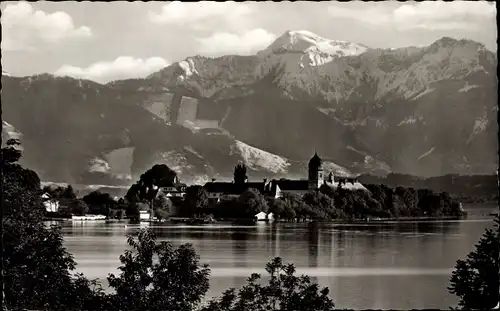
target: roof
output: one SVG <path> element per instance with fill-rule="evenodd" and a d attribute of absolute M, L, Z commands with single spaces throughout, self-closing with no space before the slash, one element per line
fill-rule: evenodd
<path fill-rule="evenodd" d="M 252 188 L 256 189 L 262 193 L 264 192 L 264 182 L 249 182 L 242 184 L 236 184 L 232 182 L 209 182 L 204 185 L 205 190 L 210 193 L 238 194 L 242 193 L 246 190 Z"/>
<path fill-rule="evenodd" d="M 165 191 L 167 189 L 169 190 L 173 188 L 179 192 L 182 192 L 183 188 L 185 190 L 187 186 L 187 185 L 183 183 L 180 183 L 173 186 L 165 187 L 160 187 L 161 192 L 162 191 Z"/>
<path fill-rule="evenodd" d="M 233 183 L 227 182 L 209 182 L 205 184 L 204 187 L 207 192 L 218 192 L 225 193 L 230 192 L 233 188 Z"/>
<path fill-rule="evenodd" d="M 281 190 L 288 191 L 301 191 L 308 190 L 309 186 L 309 184 L 308 180 L 286 180 L 282 179 L 284 180 L 274 180 L 272 181 L 273 185 L 270 190 L 274 191 L 275 189 L 275 185 L 278 185 Z"/>

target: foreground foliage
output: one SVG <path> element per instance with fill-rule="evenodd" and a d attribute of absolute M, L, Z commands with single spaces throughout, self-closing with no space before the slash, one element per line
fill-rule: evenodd
<path fill-rule="evenodd" d="M 500 222 L 498 214 L 495 219 L 495 223 L 494 230 L 488 228 L 476 245 L 474 251 L 470 252 L 465 260 L 458 260 L 456 264 L 455 269 L 450 280 L 449 292 L 456 295 L 460 298 L 459 305 L 462 309 L 471 310 L 485 310 L 494 308 L 500 300 L 500 286 L 499 288 L 500 272 L 499 256 L 500 250 Z"/>
<path fill-rule="evenodd" d="M 74 280 L 71 276 L 71 271 L 76 267 L 72 256 L 64 249 L 62 235 L 58 227 L 47 228 L 43 223 L 44 208 L 41 199 L 40 180 L 35 172 L 21 167 L 17 162 L 22 155 L 17 148 L 19 142 L 11 139 L 1 153 L 2 157 L 1 167 L 2 171 L 2 193 L 3 197 L 2 208 L 3 241 L 2 245 L 3 257 L 4 289 L 3 305 L 10 308 L 14 307 L 18 308 L 64 310 L 73 308 L 76 294 L 73 284 Z"/>
<path fill-rule="evenodd" d="M 119 268 L 120 276 L 109 275 L 108 280 L 110 287 L 114 289 L 117 293 L 109 296 L 113 310 L 170 310 L 174 311 L 193 310 L 199 303 L 209 288 L 209 270 L 207 265 L 200 265 L 199 258 L 191 245 L 185 244 L 176 249 L 168 242 L 156 243 L 156 237 L 150 230 L 140 230 L 136 241 L 132 236 L 128 236 L 128 244 L 132 247 L 119 257 L 122 264 Z"/>
<path fill-rule="evenodd" d="M 320 290 L 318 285 L 311 282 L 309 277 L 303 275 L 299 277 L 295 275 L 295 268 L 293 264 L 283 264 L 280 257 L 275 258 L 266 265 L 266 270 L 270 277 L 270 279 L 267 285 L 262 285 L 258 283 L 261 277 L 259 274 L 252 274 L 247 280 L 247 284 L 237 291 L 233 288 L 227 290 L 218 298 L 214 299 L 201 309 L 203 311 L 238 311 L 242 310 L 263 311 L 267 310 L 314 311 L 333 310 L 335 306 L 333 301 L 328 297 L 329 291 L 328 287 Z"/>

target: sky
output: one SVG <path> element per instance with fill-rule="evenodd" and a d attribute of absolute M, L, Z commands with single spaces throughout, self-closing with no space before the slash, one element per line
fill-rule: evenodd
<path fill-rule="evenodd" d="M 0 3 L 2 32 L 2 69 L 13 76 L 25 76 L 40 73 L 49 73 L 88 79 L 103 83 L 119 79 L 144 77 L 170 64 L 195 55 L 214 57 L 228 54 L 251 55 L 263 49 L 288 30 L 307 30 L 325 38 L 360 43 L 372 48 L 386 48 L 428 45 L 445 36 L 460 39 L 470 39 L 484 44 L 489 49 L 496 52 L 497 47 L 496 10 L 495 3 L 482 1 L 425 2 L 399 2 L 395 1 L 373 2 L 354 1 L 350 2 L 222 2 L 109 2 L 17 2 L 8 1 Z"/>

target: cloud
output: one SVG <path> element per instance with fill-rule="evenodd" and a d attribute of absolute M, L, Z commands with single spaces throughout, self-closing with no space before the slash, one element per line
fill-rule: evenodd
<path fill-rule="evenodd" d="M 337 18 L 341 18 L 354 19 L 363 22 L 373 24 L 378 24 L 388 22 L 390 17 L 390 13 L 379 7 L 364 9 L 356 9 L 352 8 L 349 4 L 344 4 L 343 6 L 333 5 L 329 6 L 327 10 L 330 16 Z"/>
<path fill-rule="evenodd" d="M 263 49 L 272 43 L 276 39 L 275 35 L 263 29 L 259 28 L 239 34 L 220 32 L 215 33 L 208 37 L 204 38 L 198 38 L 197 40 L 200 45 L 200 52 L 205 54 L 214 55 L 234 54 L 245 55 L 253 54 L 259 50 Z"/>
<path fill-rule="evenodd" d="M 2 41 L 1 45 L 2 49 L 9 51 L 24 50 L 34 50 L 43 45 L 53 44 L 69 38 L 86 38 L 92 35 L 91 29 L 87 26 L 75 27 L 71 16 L 64 12 L 60 11 L 52 13 L 48 13 L 38 10 L 34 10 L 30 3 L 26 2 L 19 2 L 15 4 L 8 4 L 3 11 L 1 19 L 2 29 Z"/>
<path fill-rule="evenodd" d="M 464 1 L 444 2 L 438 1 L 434 2 L 426 1 L 414 5 L 404 4 L 393 11 L 393 15 L 395 22 L 399 24 L 403 27 L 412 28 L 420 28 L 434 30 L 471 29 L 479 28 L 479 23 L 486 18 L 494 18 L 496 15 L 496 7 L 492 4 L 485 1 L 476 1 L 478 2 Z"/>
<path fill-rule="evenodd" d="M 186 3 L 186 2 L 174 1 L 164 5 L 159 13 L 149 11 L 149 18 L 153 23 L 162 24 L 167 24 L 188 27 L 198 30 L 210 29 L 215 24 L 223 24 L 226 28 L 241 29 L 247 21 L 243 18 L 254 12 L 247 4 L 234 2 L 235 1 L 221 2 L 203 1 Z"/>
<path fill-rule="evenodd" d="M 366 10 L 356 9 L 347 5 L 342 6 L 336 5 L 329 6 L 328 11 L 330 15 L 334 17 L 355 19 L 362 22 L 377 25 L 381 25 L 386 24 L 395 27 L 400 30 L 423 29 L 432 30 L 476 30 L 480 28 L 484 19 L 495 18 L 496 14 L 496 8 L 493 4 L 486 1 L 455 1 L 451 2 L 435 1 L 425 1 L 421 2 L 408 4 L 403 4 L 394 9 L 390 9 L 380 6 L 371 8 Z"/>
<path fill-rule="evenodd" d="M 121 56 L 112 61 L 106 61 L 94 63 L 85 68 L 68 65 L 65 65 L 59 68 L 54 74 L 60 76 L 68 76 L 76 78 L 86 79 L 101 83 L 105 83 L 116 80 L 131 78 L 142 78 L 169 65 L 168 62 L 164 59 L 160 57 L 153 57 L 145 59 L 131 57 L 129 56 Z"/>

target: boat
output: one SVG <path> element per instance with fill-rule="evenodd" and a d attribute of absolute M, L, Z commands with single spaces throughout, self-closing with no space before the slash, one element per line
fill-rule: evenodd
<path fill-rule="evenodd" d="M 87 214 L 89 215 L 80 216 L 72 215 L 71 221 L 87 221 L 102 220 L 106 220 L 106 216 L 102 215 L 95 215 Z"/>

